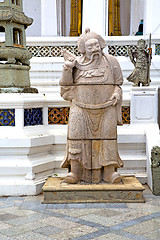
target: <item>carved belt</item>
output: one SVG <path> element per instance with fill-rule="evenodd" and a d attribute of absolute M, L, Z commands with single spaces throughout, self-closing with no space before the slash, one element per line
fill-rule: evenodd
<path fill-rule="evenodd" d="M 113 105 L 114 101 L 115 100 L 109 100 L 108 102 L 100 104 L 87 104 L 78 102 L 74 100 L 72 100 L 73 103 L 78 106 L 82 108 L 91 109 L 100 109 L 108 107 Z"/>

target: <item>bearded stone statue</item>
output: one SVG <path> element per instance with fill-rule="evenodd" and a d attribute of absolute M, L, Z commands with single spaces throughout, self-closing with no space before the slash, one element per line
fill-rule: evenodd
<path fill-rule="evenodd" d="M 64 51 L 64 55 L 65 63 L 64 63 L 62 76 L 60 81 L 61 91 L 61 96 L 66 100 L 71 101 L 70 113 L 69 117 L 66 153 L 64 160 L 62 163 L 61 167 L 65 168 L 69 168 L 70 171 L 64 180 L 68 183 L 77 183 L 81 181 L 88 183 L 99 183 L 102 181 L 110 183 L 118 183 L 121 181 L 121 177 L 116 168 L 122 167 L 123 163 L 118 153 L 117 144 L 117 124 L 122 125 L 121 113 L 122 93 L 121 86 L 123 82 L 123 76 L 118 62 L 115 57 L 102 53 L 106 43 L 103 38 L 99 35 L 86 29 L 85 33 L 81 35 L 78 41 L 78 47 L 79 51 L 82 55 L 77 57 L 67 51 Z"/>

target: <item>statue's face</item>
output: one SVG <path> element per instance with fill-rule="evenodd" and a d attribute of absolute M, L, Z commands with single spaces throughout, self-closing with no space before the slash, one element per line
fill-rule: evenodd
<path fill-rule="evenodd" d="M 145 44 L 142 42 L 141 41 L 138 45 L 138 49 L 140 50 L 144 50 L 145 48 Z"/>
<path fill-rule="evenodd" d="M 89 39 L 89 40 L 85 42 L 85 46 L 86 56 L 89 60 L 90 58 L 91 60 L 92 54 L 94 59 L 96 58 L 99 58 L 102 54 L 101 48 L 97 39 Z"/>

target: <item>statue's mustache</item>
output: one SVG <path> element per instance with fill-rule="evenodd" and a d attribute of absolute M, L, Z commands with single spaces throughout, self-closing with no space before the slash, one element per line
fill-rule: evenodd
<path fill-rule="evenodd" d="M 95 51 L 97 52 L 93 52 L 91 55 L 91 58 L 89 62 L 85 63 L 81 64 L 83 63 L 78 63 L 76 60 L 75 65 L 76 67 L 81 70 L 88 70 L 96 67 L 99 63 L 101 54 L 99 53 L 101 52 Z M 94 56 L 97 56 L 98 54 L 98 58 L 95 58 L 94 60 Z"/>

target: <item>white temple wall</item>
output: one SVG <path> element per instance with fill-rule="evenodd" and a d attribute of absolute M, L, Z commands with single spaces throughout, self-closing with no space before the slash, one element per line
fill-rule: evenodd
<path fill-rule="evenodd" d="M 145 17 L 144 15 L 145 21 L 144 30 L 144 34 L 149 35 L 151 33 L 152 35 L 156 35 L 160 34 L 160 16 L 159 12 L 160 6 L 160 1 L 158 0 L 146 0 L 145 9 Z"/>
<path fill-rule="evenodd" d="M 34 20 L 33 24 L 29 27 L 27 28 L 26 33 L 27 36 L 41 36 L 41 0 L 23 0 L 23 10 L 27 16 L 28 16 L 34 19 Z"/>

